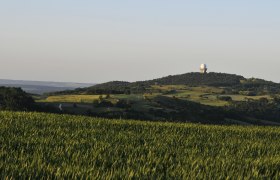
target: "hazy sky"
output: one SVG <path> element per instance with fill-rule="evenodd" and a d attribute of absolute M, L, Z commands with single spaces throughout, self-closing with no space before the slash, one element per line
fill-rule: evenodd
<path fill-rule="evenodd" d="M 280 0 L 236 0 L 232 1 L 220 0 L 105 0 L 0 0 L 0 79 L 8 78 L 13 79 L 85 82 L 101 82 L 113 80 L 126 80 L 130 81 L 151 79 L 168 75 L 184 73 L 198 70 L 201 63 L 207 63 L 210 71 L 233 73 L 242 75 L 246 77 L 259 77 L 280 82 L 280 18 Z"/>

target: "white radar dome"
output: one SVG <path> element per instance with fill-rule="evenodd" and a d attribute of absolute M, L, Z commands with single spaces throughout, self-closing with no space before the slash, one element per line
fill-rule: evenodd
<path fill-rule="evenodd" d="M 201 64 L 200 68 L 203 69 L 207 68 L 207 65 L 205 64 Z"/>
<path fill-rule="evenodd" d="M 200 67 L 200 72 L 204 74 L 208 73 L 207 72 L 207 65 L 205 64 L 201 64 Z"/>

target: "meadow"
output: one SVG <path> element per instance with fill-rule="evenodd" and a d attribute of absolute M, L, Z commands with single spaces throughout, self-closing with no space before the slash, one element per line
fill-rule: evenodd
<path fill-rule="evenodd" d="M 192 87 L 184 85 L 154 85 L 150 87 L 153 90 L 160 90 L 162 93 L 140 94 L 132 94 L 128 95 L 124 94 L 120 94 L 110 95 L 112 102 L 119 99 L 124 99 L 136 101 L 143 101 L 145 96 L 151 98 L 161 95 L 170 97 L 174 97 L 191 101 L 199 103 L 206 105 L 215 106 L 222 106 L 229 105 L 227 101 L 217 99 L 217 96 L 227 96 L 231 97 L 235 101 L 244 101 L 249 98 L 256 100 L 262 98 L 266 98 L 270 99 L 269 95 L 258 96 L 232 95 L 231 94 L 227 95 L 223 95 L 223 88 L 212 87 L 208 86 L 204 86 Z M 72 95 L 56 95 L 50 96 L 43 98 L 36 98 L 36 102 L 51 103 L 91 103 L 95 100 L 98 100 L 100 96 L 104 98 L 107 96 L 105 95 L 92 95 L 74 94 Z"/>
<path fill-rule="evenodd" d="M 100 95 L 59 95 L 57 96 L 49 96 L 44 99 L 38 99 L 37 102 L 56 103 L 91 103 L 95 100 L 99 100 L 98 99 Z"/>
<path fill-rule="evenodd" d="M 150 179 L 230 179 L 280 179 L 280 128 L 275 127 L 239 126 L 217 126 L 182 123 L 149 122 L 129 120 L 112 120 L 79 116 L 59 115 L 40 113 L 10 112 L 0 112 L 0 179 L 7 179 L 38 179 L 42 178 L 49 179 L 60 178 L 129 179 L 133 178 Z"/>

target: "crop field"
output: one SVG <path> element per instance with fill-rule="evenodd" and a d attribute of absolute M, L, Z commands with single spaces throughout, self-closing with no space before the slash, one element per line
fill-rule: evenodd
<path fill-rule="evenodd" d="M 167 123 L 146 122 L 130 120 L 113 120 L 76 116 L 38 113 L 10 112 L 0 112 L 0 179 L 38 179 L 43 178 L 47 179 L 64 178 L 121 179 L 139 178 L 144 179 L 222 179 L 280 179 L 280 128 L 274 127 L 266 127 L 218 126 L 213 126 L 193 124 Z"/>
<path fill-rule="evenodd" d="M 46 102 L 51 103 L 49 102 L 58 103 L 76 103 L 92 103 L 93 101 L 98 99 L 100 95 L 58 95 L 56 96 L 50 96 L 45 99 L 41 99 L 36 101 L 39 102 Z M 103 97 L 105 97 L 104 95 Z"/>
<path fill-rule="evenodd" d="M 40 99 L 36 100 L 37 102 L 54 103 L 91 103 L 95 100 L 98 100 L 100 96 L 104 97 L 105 99 L 106 95 L 54 95 L 56 96 L 51 96 L 47 97 L 44 99 Z M 115 99 L 125 99 L 136 100 L 143 99 L 143 95 L 141 94 L 135 94 L 129 95 L 122 94 L 118 95 L 110 95 L 110 99 L 113 101 Z"/>

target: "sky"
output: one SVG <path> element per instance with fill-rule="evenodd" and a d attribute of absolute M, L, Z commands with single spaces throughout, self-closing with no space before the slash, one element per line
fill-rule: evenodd
<path fill-rule="evenodd" d="M 35 0 L 0 0 L 0 79 L 81 82 L 97 83 L 115 80 L 133 81 L 157 78 L 164 76 L 199 71 L 200 63 L 207 63 L 210 72 L 222 72 L 242 75 L 248 78 L 253 77 L 280 82 L 280 73 L 278 69 L 280 65 L 280 1 L 274 0 L 237 0 L 233 1 L 217 0 L 128 0 L 49 0 L 45 1 Z"/>

